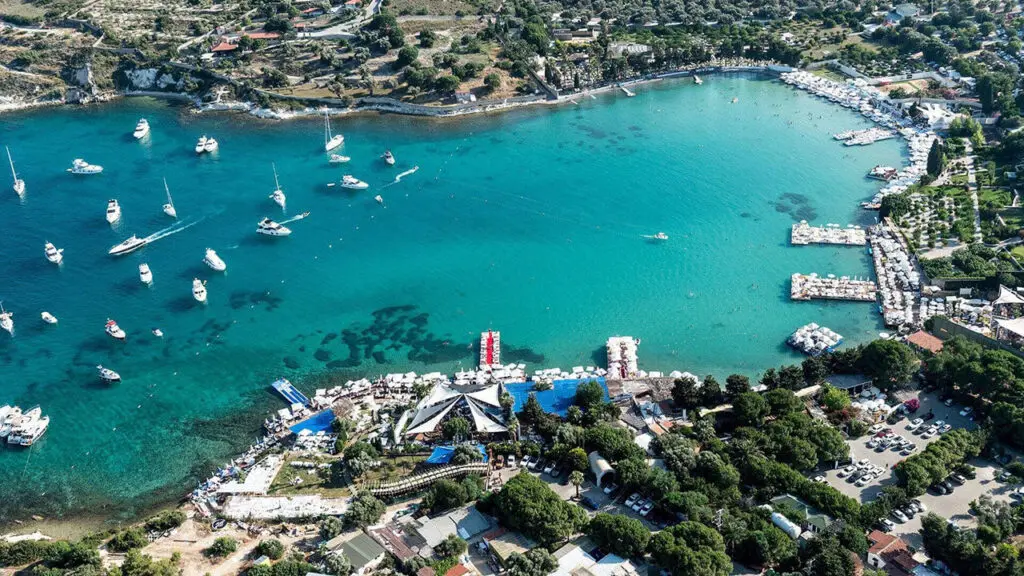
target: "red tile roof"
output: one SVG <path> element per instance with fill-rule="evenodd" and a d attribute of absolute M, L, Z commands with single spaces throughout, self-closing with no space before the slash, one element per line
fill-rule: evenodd
<path fill-rule="evenodd" d="M 898 541 L 902 544 L 902 540 L 896 536 L 885 533 L 878 530 L 874 530 L 868 535 L 868 539 L 871 544 L 868 551 L 869 553 L 880 554 L 888 550 L 894 544 Z M 905 544 L 902 545 L 905 549 Z"/>
<path fill-rule="evenodd" d="M 908 337 L 908 342 L 917 347 L 935 353 L 940 352 L 943 348 L 943 342 L 935 336 L 923 331 L 917 331 Z"/>
<path fill-rule="evenodd" d="M 239 46 L 225 42 L 222 42 L 212 47 L 211 52 L 224 52 L 236 50 Z"/>
<path fill-rule="evenodd" d="M 445 576 L 463 576 L 471 571 L 463 564 L 457 564 L 446 572 Z"/>
<path fill-rule="evenodd" d="M 417 576 L 435 576 L 435 572 L 432 568 L 428 566 L 424 566 L 416 572 Z"/>

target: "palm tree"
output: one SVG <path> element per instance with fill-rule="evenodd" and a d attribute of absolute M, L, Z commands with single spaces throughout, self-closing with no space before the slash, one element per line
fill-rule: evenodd
<path fill-rule="evenodd" d="M 577 470 L 572 471 L 568 478 L 570 483 L 574 485 L 576 489 L 576 498 L 579 499 L 579 491 L 580 487 L 584 480 L 584 476 L 583 473 Z"/>

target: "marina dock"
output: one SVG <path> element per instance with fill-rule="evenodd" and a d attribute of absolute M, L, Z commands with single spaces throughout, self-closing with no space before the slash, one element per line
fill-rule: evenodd
<path fill-rule="evenodd" d="M 500 364 L 500 332 L 489 330 L 481 333 L 480 344 L 480 358 L 479 365 L 482 367 L 490 367 L 496 364 Z"/>
<path fill-rule="evenodd" d="M 299 404 L 303 406 L 308 406 L 310 402 L 308 398 L 290 383 L 287 379 L 281 378 L 272 383 L 272 386 L 290 405 Z"/>
<path fill-rule="evenodd" d="M 621 337 L 615 336 L 609 338 L 606 345 L 608 362 L 607 372 L 611 378 L 626 378 L 635 377 L 638 372 L 638 365 L 637 348 L 640 340 L 635 340 L 631 337 Z"/>
<path fill-rule="evenodd" d="M 870 302 L 876 301 L 876 286 L 873 281 L 854 279 L 844 276 L 837 279 L 833 274 L 823 278 L 814 273 L 808 275 L 794 273 L 791 278 L 791 299 L 803 301 L 818 299 Z"/>
<path fill-rule="evenodd" d="M 831 330 L 814 323 L 810 323 L 796 330 L 787 340 L 787 344 L 800 351 L 810 355 L 816 356 L 825 352 L 833 352 L 837 346 L 843 342 L 843 337 Z"/>
<path fill-rule="evenodd" d="M 634 93 L 624 86 L 620 84 L 620 88 L 628 97 L 632 97 L 636 95 Z"/>
<path fill-rule="evenodd" d="M 791 245 L 830 244 L 856 246 L 864 246 L 867 241 L 866 231 L 858 226 L 848 225 L 845 229 L 836 224 L 827 224 L 823 226 L 811 226 L 805 220 L 791 226 Z"/>

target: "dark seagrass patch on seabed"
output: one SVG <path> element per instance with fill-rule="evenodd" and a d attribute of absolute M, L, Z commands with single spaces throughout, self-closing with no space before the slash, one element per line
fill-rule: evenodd
<path fill-rule="evenodd" d="M 811 221 L 815 219 L 817 215 L 808 197 L 801 194 L 790 192 L 786 192 L 781 195 L 774 205 L 776 212 L 789 214 L 796 221 L 804 220 Z"/>

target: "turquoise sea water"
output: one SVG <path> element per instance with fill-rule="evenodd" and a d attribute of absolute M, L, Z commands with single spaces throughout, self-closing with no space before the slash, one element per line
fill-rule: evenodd
<path fill-rule="evenodd" d="M 845 148 L 831 139 L 833 132 L 868 126 L 863 118 L 772 80 L 732 76 L 708 78 L 701 88 L 680 80 L 639 88 L 634 99 L 611 94 L 572 105 L 454 121 L 368 116 L 335 120 L 352 162 L 344 168 L 326 163 L 320 120 L 269 123 L 238 114 L 194 114 L 172 104 L 141 99 L 79 109 L 46 110 L 0 117 L 0 132 L 28 186 L 21 203 L 4 181 L 0 202 L 2 241 L 0 300 L 15 314 L 16 337 L 0 334 L 0 403 L 41 404 L 53 421 L 46 437 L 29 450 L 0 449 L 0 520 L 42 515 L 97 514 L 128 517 L 155 503 L 180 496 L 215 465 L 253 439 L 264 416 L 284 405 L 267 387 L 273 378 L 284 375 L 308 390 L 329 373 L 341 378 L 401 371 L 453 370 L 474 365 L 480 330 L 501 329 L 505 359 L 528 362 L 531 368 L 603 364 L 603 342 L 615 333 L 639 337 L 642 368 L 723 376 L 801 360 L 783 344 L 793 329 L 812 320 L 832 328 L 854 343 L 870 339 L 882 326 L 871 304 L 790 303 L 789 274 L 798 271 L 868 276 L 871 264 L 861 248 L 788 247 L 788 227 L 795 221 L 872 223 L 857 206 L 878 187 L 863 176 L 874 165 L 900 162 L 901 145 L 893 140 L 862 148 Z M 106 250 L 133 232 L 142 236 L 166 227 L 162 176 L 167 177 L 180 217 L 198 224 L 123 258 L 109 257 Z M 267 196 L 273 189 L 272 161 L 288 196 L 288 214 L 311 211 L 288 238 L 265 238 L 253 232 L 260 217 L 285 218 Z M 106 167 L 101 176 L 75 177 L 63 171 L 76 156 Z M 351 192 L 325 186 L 347 172 L 371 183 L 370 191 Z M 197 157 L 191 149 L 201 133 L 220 140 L 218 155 Z M 114 230 L 103 220 L 107 198 L 118 197 L 125 216 Z M 209 304 L 197 305 L 189 294 L 194 275 L 209 280 Z M 125 382 L 103 386 L 94 375 L 97 363 L 119 370 Z M 206 246 L 217 250 L 229 268 L 215 274 L 201 262 Z M 42 257 L 47 239 L 65 249 L 63 266 L 56 268 Z M 153 125 L 149 142 L 137 143 L 129 135 L 141 115 Z M 102 331 L 109 316 L 128 332 L 127 343 L 115 342 Z M 138 281 L 137 265 L 148 261 L 156 279 L 149 289 Z M 672 239 L 655 245 L 640 237 L 660 230 Z M 43 309 L 59 317 L 59 326 L 45 325 L 38 317 Z M 388 148 L 399 162 L 390 168 L 377 158 Z M 391 185 L 395 175 L 414 166 L 420 170 Z M 167 336 L 160 341 L 149 333 L 158 325 Z"/>

